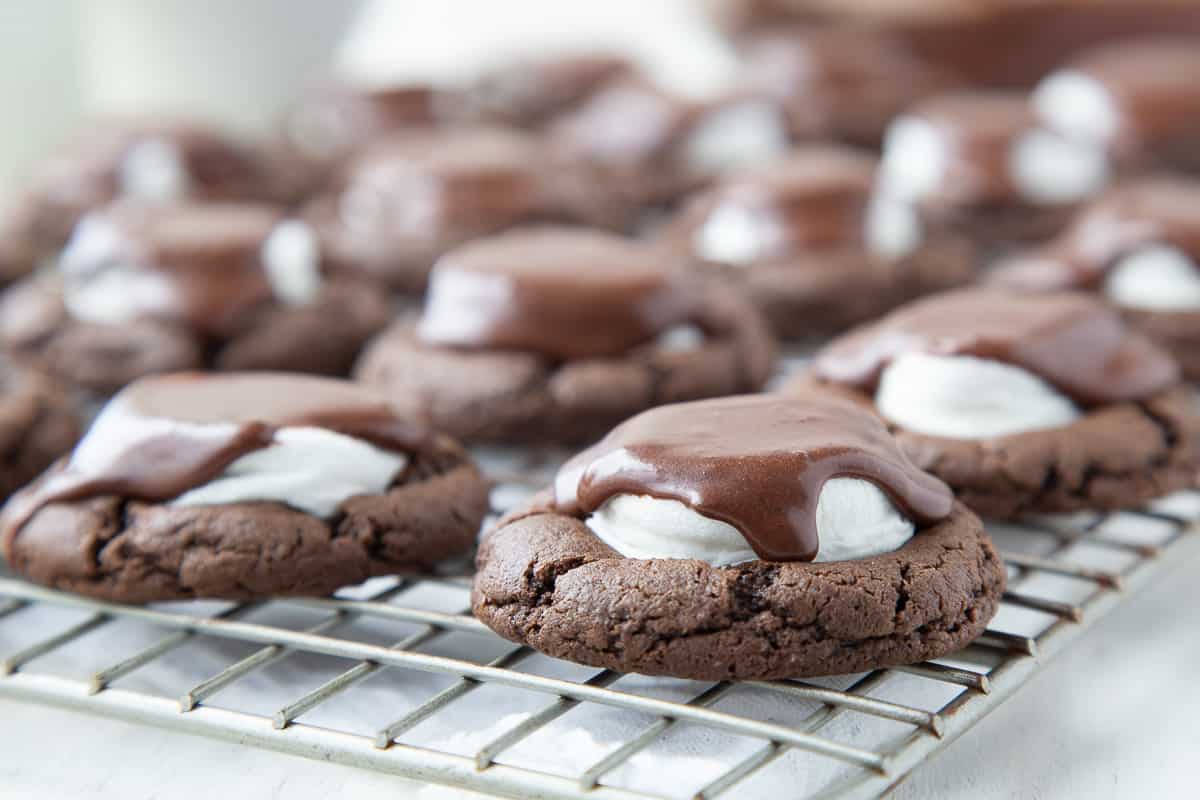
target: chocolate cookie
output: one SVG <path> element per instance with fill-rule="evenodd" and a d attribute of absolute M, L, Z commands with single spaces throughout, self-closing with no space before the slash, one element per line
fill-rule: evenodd
<path fill-rule="evenodd" d="M 923 60 L 892 32 L 859 25 L 776 26 L 745 38 L 739 43 L 745 62 L 745 82 L 774 98 L 786 110 L 792 136 L 799 140 L 836 140 L 866 147 L 878 147 L 888 124 L 894 117 L 924 97 L 948 88 L 956 82 L 950 73 Z"/>
<path fill-rule="evenodd" d="M 391 396 L 410 399 L 422 406 L 437 427 L 470 442 L 578 442 L 595 436 L 630 414 L 658 404 L 759 389 L 769 375 L 774 356 L 773 340 L 755 309 L 727 287 L 672 273 L 650 247 L 613 235 L 585 229 L 535 227 L 481 240 L 448 253 L 436 266 L 420 323 L 398 322 L 369 346 L 356 369 L 357 378 Z"/>
<path fill-rule="evenodd" d="M 1200 379 L 1200 273 L 1200 181 L 1179 177 L 1159 177 L 1136 180 L 1111 190 L 1084 210 L 1061 236 L 1044 246 L 1014 256 L 987 274 L 989 282 L 1024 291 L 1050 291 L 1075 289 L 1099 293 L 1119 309 L 1129 323 L 1168 350 L 1180 364 L 1186 378 Z"/>
<path fill-rule="evenodd" d="M 473 606 L 476 616 L 499 634 L 557 657 L 618 670 L 705 680 L 781 678 L 856 672 L 946 655 L 981 634 L 996 609 L 1005 583 L 1004 569 L 977 517 L 952 499 L 947 487 L 909 464 L 876 418 L 854 404 L 824 392 L 799 397 L 740 397 L 663 407 L 631 419 L 561 469 L 553 489 L 506 518 L 486 535 L 478 554 Z M 852 488 L 825 508 L 834 481 Z"/>
<path fill-rule="evenodd" d="M 963 235 L 925 223 L 914 205 L 894 201 L 876 190 L 876 161 L 865 153 L 847 148 L 814 145 L 795 148 L 787 158 L 729 176 L 690 200 L 675 220 L 665 225 L 659 243 L 687 265 L 717 273 L 742 290 L 763 313 L 779 337 L 794 338 L 831 333 L 876 316 L 914 297 L 968 283 L 974 275 L 975 249 Z"/>
<path fill-rule="evenodd" d="M 81 433 L 82 423 L 80 412 L 65 388 L 37 372 L 20 367 L 0 355 L 0 462 L 5 466 L 0 472 L 0 502 L 8 498 L 12 493 L 32 480 L 74 445 Z"/>
<path fill-rule="evenodd" d="M 466 241 L 526 223 L 582 220 L 613 221 L 602 197 L 592 194 L 573 165 L 548 159 L 535 135 L 512 129 L 492 127 L 459 129 L 386 138 L 378 141 L 345 167 L 333 188 L 309 204 L 301 215 L 321 239 L 331 271 L 381 282 L 398 292 L 417 294 L 423 291 L 432 263 L 447 250 Z"/>
<path fill-rule="evenodd" d="M 111 123 L 92 126 L 41 164 L 27 185 L 19 191 L 11 213 L 19 220 L 21 235 L 40 258 L 51 255 L 66 242 L 76 224 L 87 213 L 119 200 L 152 203 L 271 199 L 276 178 L 252 149 L 214 130 L 196 124 L 173 120 L 145 120 L 127 124 Z M 10 220 L 3 227 L 17 226 L 18 221 Z"/>
<path fill-rule="evenodd" d="M 60 259 L 57 274 L 31 278 L 6 292 L 0 313 L 0 339 L 15 356 L 75 386 L 95 393 L 108 394 L 144 374 L 196 368 L 289 370 L 338 375 L 347 373 L 364 342 L 388 323 L 393 313 L 387 294 L 372 285 L 344 278 L 324 279 L 321 248 L 310 229 L 269 206 L 215 203 L 156 207 L 124 205 L 91 215 L 82 223 Z"/>
<path fill-rule="evenodd" d="M 1076 207 L 1102 190 L 1110 177 L 1110 164 L 1104 149 L 1090 143 L 1077 141 L 1040 127 L 1024 94 L 976 91 L 939 94 L 922 100 L 892 122 L 885 137 L 882 168 L 885 189 L 896 197 L 917 204 L 928 219 L 963 230 L 984 247 L 998 249 L 1047 238 L 1060 230 Z"/>
<path fill-rule="evenodd" d="M 1104 147 L 1119 170 L 1138 172 L 1155 169 L 1200 174 L 1200 149 L 1195 145 L 1200 132 L 1200 35 L 1163 34 L 1102 45 L 1078 55 L 1047 76 L 1034 91 L 1033 102 L 1041 123 L 1064 136 Z"/>
<path fill-rule="evenodd" d="M 241 373 L 219 376 L 184 374 L 142 379 L 111 400 L 74 452 L 9 502 L 0 518 L 0 541 L 11 569 L 41 584 L 109 600 L 135 603 L 194 598 L 249 599 L 279 594 L 323 595 L 371 576 L 422 569 L 470 548 L 487 507 L 487 484 L 457 444 L 395 414 L 385 400 L 347 382 L 277 373 Z"/>
<path fill-rule="evenodd" d="M 789 144 L 788 123 L 780 106 L 759 90 L 742 91 L 702 101 L 687 100 L 639 78 L 616 79 L 592 93 L 582 105 L 554 121 L 548 128 L 548 147 L 561 159 L 590 166 L 593 190 L 626 210 L 630 224 L 637 224 L 639 210 L 667 206 L 727 170 L 763 162 L 782 154 Z"/>
<path fill-rule="evenodd" d="M 918 465 L 946 481 L 961 500 L 985 517 L 1014 518 L 1031 513 L 1126 509 L 1193 484 L 1200 459 L 1200 421 L 1190 389 L 1180 384 L 1178 367 L 1170 357 L 1147 340 L 1127 330 L 1116 313 L 1086 295 L 1065 293 L 1025 295 L 997 289 L 979 289 L 948 293 L 903 307 L 880 321 L 835 340 L 816 356 L 812 372 L 792 385 L 804 389 L 814 382 L 841 388 L 885 418 L 904 451 Z"/>

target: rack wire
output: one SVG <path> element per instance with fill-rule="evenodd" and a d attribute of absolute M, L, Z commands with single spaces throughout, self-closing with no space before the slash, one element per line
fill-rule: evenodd
<path fill-rule="evenodd" d="M 1184 492 L 1137 511 L 1038 518 L 989 527 L 1006 560 L 1011 584 L 986 634 L 959 654 L 935 661 L 831 679 L 709 683 L 634 676 L 558 662 L 498 638 L 469 614 L 469 574 L 382 578 L 325 599 L 283 598 L 244 604 L 196 603 L 134 607 L 97 602 L 35 586 L 0 571 L 0 697 L 64 707 L 477 791 L 518 798 L 695 798 L 775 796 L 781 779 L 798 797 L 877 797 L 993 710 L 1069 643 L 1136 589 L 1198 554 L 1200 492 Z M 497 513 L 547 482 L 556 458 L 492 451 L 481 456 L 505 480 L 492 495 Z"/>

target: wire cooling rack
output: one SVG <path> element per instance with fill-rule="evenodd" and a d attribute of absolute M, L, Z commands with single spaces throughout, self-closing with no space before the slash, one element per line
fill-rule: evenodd
<path fill-rule="evenodd" d="M 625 675 L 555 661 L 497 638 L 468 614 L 469 577 L 382 578 L 329 599 L 281 599 L 249 604 L 196 603 L 133 607 L 93 602 L 0 575 L 0 696 L 81 710 L 261 747 L 511 797 L 583 798 L 738 797 L 774 796 L 782 784 L 797 797 L 876 797 L 1002 702 L 1052 656 L 1136 588 L 1197 553 L 1200 492 L 1167 497 L 1144 511 L 1046 518 L 992 528 L 1008 565 L 1011 585 L 986 635 L 953 658 L 829 679 L 706 683 Z M 511 480 L 496 491 L 495 505 L 508 505 L 547 477 L 551 463 L 501 463 Z"/>

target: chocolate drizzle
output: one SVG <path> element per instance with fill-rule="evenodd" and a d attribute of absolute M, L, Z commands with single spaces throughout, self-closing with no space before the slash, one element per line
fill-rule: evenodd
<path fill-rule="evenodd" d="M 1174 361 L 1149 341 L 1129 331 L 1117 313 L 1089 295 L 1070 293 L 1031 295 L 998 289 L 968 289 L 949 292 L 905 306 L 875 323 L 837 339 L 818 354 L 813 366 L 818 377 L 874 392 L 883 369 L 895 358 L 911 351 L 950 356 L 971 356 L 1013 364 L 1037 375 L 1083 405 L 1097 405 L 1145 398 L 1179 381 L 1179 371 Z"/>
<path fill-rule="evenodd" d="M 1122 258 L 1146 246 L 1167 245 L 1177 248 L 1194 260 L 1200 260 L 1200 182 L 1177 178 L 1149 178 L 1113 189 L 1079 215 L 1064 234 L 1046 246 L 1014 257 L 992 272 L 988 279 L 995 284 L 1024 290 L 1041 291 L 1060 289 L 1095 289 Z"/>
<path fill-rule="evenodd" d="M 80 500 L 109 495 L 150 502 L 166 501 L 216 478 L 234 461 L 249 453 L 272 445 L 275 431 L 283 427 L 304 426 L 318 427 L 367 441 L 386 450 L 412 454 L 425 446 L 431 434 L 423 427 L 398 417 L 382 397 L 347 381 L 278 373 L 231 373 L 224 376 L 182 373 L 141 379 L 118 394 L 102 412 L 76 452 L 97 436 L 106 448 L 103 465 L 80 467 L 75 456 L 62 462 L 11 499 L 0 514 L 0 541 L 8 558 L 17 532 L 38 510 L 51 503 Z"/>
<path fill-rule="evenodd" d="M 201 332 L 214 335 L 226 334 L 245 311 L 272 299 L 272 288 L 262 260 L 262 248 L 274 228 L 284 218 L 274 207 L 255 204 L 217 203 L 209 204 L 162 206 L 122 205 L 94 215 L 81 225 L 71 246 L 65 252 L 59 266 L 68 281 L 83 283 L 100 278 L 109 268 L 131 266 L 149 271 L 161 280 L 163 291 L 141 293 L 139 310 L 147 315 L 180 320 Z"/>
<path fill-rule="evenodd" d="M 618 355 L 674 325 L 700 320 L 700 295 L 660 262 L 654 249 L 621 237 L 592 230 L 563 227 L 543 227 L 513 232 L 472 243 L 448 253 L 436 264 L 426 305 L 417 333 L 428 344 L 487 349 L 521 349 L 563 359 Z"/>
<path fill-rule="evenodd" d="M 812 561 L 819 549 L 815 510 L 823 484 L 833 477 L 855 477 L 875 483 L 918 527 L 933 523 L 949 515 L 954 497 L 942 482 L 914 467 L 892 439 L 882 421 L 861 406 L 828 392 L 814 390 L 789 396 L 743 396 L 665 406 L 642 413 L 615 428 L 601 442 L 566 462 L 556 481 L 556 505 L 569 513 L 593 512 L 617 494 L 647 495 L 679 501 L 701 514 L 735 526 L 761 558 L 772 561 Z"/>

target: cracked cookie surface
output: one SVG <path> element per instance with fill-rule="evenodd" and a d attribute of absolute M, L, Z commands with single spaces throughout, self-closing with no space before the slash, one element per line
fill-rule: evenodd
<path fill-rule="evenodd" d="M 118 602 L 139 603 L 201 597 L 240 600 L 276 595 L 323 595 L 373 576 L 422 570 L 471 548 L 487 507 L 488 483 L 457 446 L 441 438 L 429 451 L 417 453 L 402 478 L 385 493 L 348 498 L 333 519 L 323 519 L 272 501 L 178 508 L 106 496 L 84 501 L 52 503 L 39 510 L 17 533 L 11 545 L 11 569 L 49 587 Z"/>
<path fill-rule="evenodd" d="M 553 511 L 544 500 L 501 521 L 485 538 L 478 554 L 473 606 L 476 616 L 500 635 L 556 657 L 619 671 L 705 680 L 782 678 L 848 673 L 918 661 L 954 652 L 981 634 L 995 612 L 1005 585 L 1005 570 L 978 518 L 959 503 L 948 519 L 921 531 L 895 552 L 860 560 L 824 563 L 755 561 L 719 568 L 694 559 L 625 559 L 594 536 L 581 519 Z"/>

